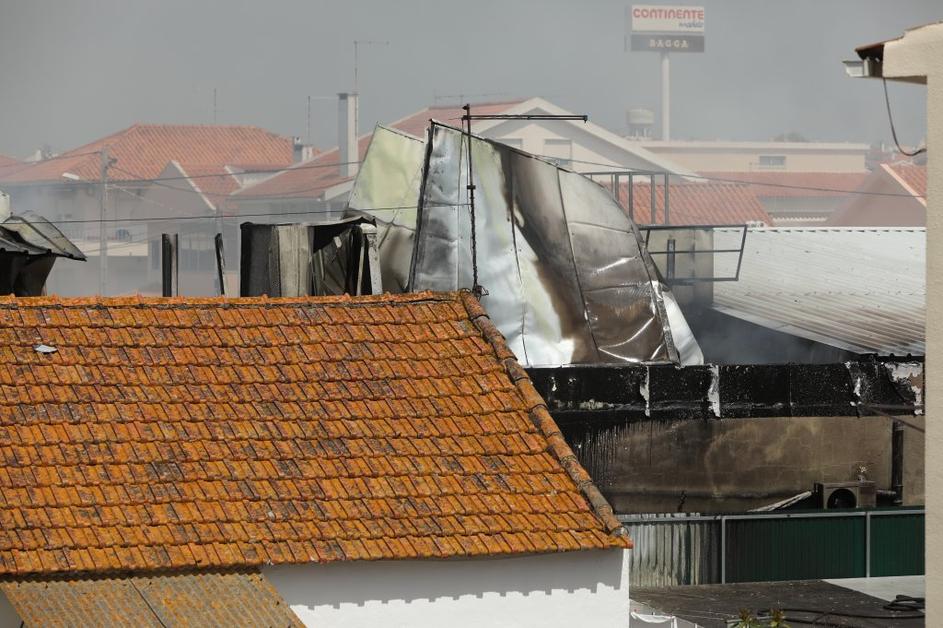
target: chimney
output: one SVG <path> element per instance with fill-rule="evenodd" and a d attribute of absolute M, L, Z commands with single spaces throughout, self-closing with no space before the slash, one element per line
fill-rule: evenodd
<path fill-rule="evenodd" d="M 359 164 L 347 162 L 355 162 L 359 160 L 359 155 L 357 139 L 358 97 L 357 93 L 338 93 L 338 139 L 340 170 L 341 176 L 348 177 L 356 176 Z"/>
<path fill-rule="evenodd" d="M 305 144 L 300 137 L 293 137 L 293 162 L 298 163 L 306 161 L 312 158 L 316 153 L 313 146 L 308 144 Z"/>

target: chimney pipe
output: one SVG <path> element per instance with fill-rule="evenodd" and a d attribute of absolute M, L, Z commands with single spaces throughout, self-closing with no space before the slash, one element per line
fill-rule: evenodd
<path fill-rule="evenodd" d="M 358 170 L 358 164 L 348 162 L 355 162 L 359 160 L 356 125 L 358 117 L 358 93 L 338 93 L 338 137 L 340 173 L 344 177 L 352 177 L 356 175 Z"/>

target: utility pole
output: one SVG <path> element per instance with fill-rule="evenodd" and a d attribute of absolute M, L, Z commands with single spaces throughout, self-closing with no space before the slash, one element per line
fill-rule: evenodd
<path fill-rule="evenodd" d="M 670 141 L 670 76 L 669 53 L 666 51 L 661 51 L 661 99 L 662 141 Z"/>
<path fill-rule="evenodd" d="M 359 95 L 359 47 L 361 44 L 366 45 L 388 46 L 390 41 L 364 40 L 353 40 L 354 54 L 353 93 Z M 355 136 L 359 138 L 359 105 L 354 112 L 354 124 Z M 357 101 L 359 104 L 359 97 Z"/>
<path fill-rule="evenodd" d="M 107 191 L 108 169 L 113 162 L 110 156 L 108 147 L 104 146 L 100 152 L 100 213 L 99 236 L 99 296 L 107 296 L 107 266 L 108 256 L 106 226 L 106 211 L 108 195 Z"/>

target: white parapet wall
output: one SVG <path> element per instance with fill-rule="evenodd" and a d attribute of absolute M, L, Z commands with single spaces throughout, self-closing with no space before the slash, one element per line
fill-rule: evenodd
<path fill-rule="evenodd" d="M 306 625 L 321 628 L 348 628 L 368 626 L 399 627 L 479 627 L 483 626 L 559 628 L 578 626 L 624 627 L 629 625 L 629 550 L 614 549 L 483 559 L 376 561 L 363 561 L 267 567 L 262 571 Z"/>

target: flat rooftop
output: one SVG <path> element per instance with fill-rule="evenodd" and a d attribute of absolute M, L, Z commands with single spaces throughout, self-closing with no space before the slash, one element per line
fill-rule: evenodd
<path fill-rule="evenodd" d="M 679 627 L 727 628 L 729 620 L 736 619 L 742 607 L 756 614 L 759 610 L 780 609 L 785 611 L 787 623 L 793 626 L 813 624 L 827 626 L 846 626 L 858 628 L 913 628 L 924 625 L 923 613 L 918 611 L 889 611 L 884 606 L 898 595 L 923 598 L 925 586 L 924 576 L 891 577 L 681 586 L 633 588 L 631 592 L 633 610 L 652 614 L 677 616 Z"/>

